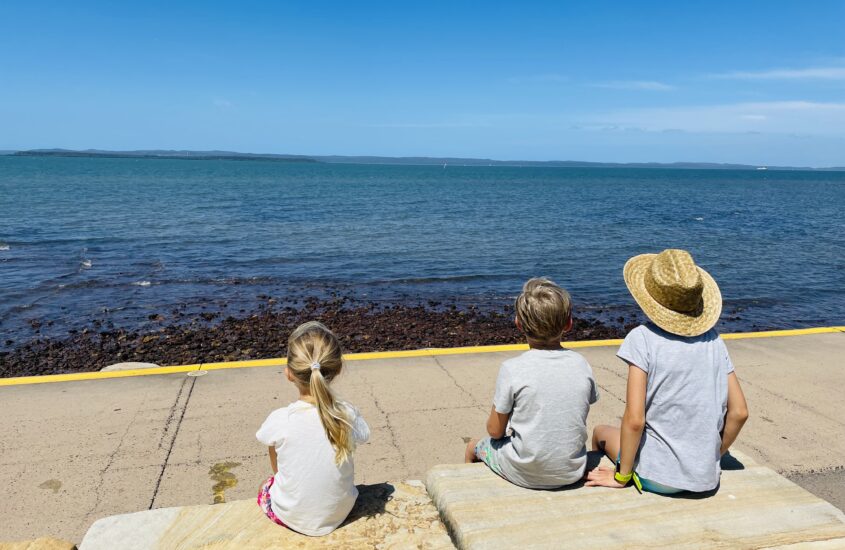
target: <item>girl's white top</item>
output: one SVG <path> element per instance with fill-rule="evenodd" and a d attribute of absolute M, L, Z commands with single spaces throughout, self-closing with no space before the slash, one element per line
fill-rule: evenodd
<path fill-rule="evenodd" d="M 278 470 L 270 491 L 272 509 L 276 516 L 292 529 L 310 536 L 319 536 L 329 534 L 342 523 L 352 509 L 358 495 L 354 482 L 354 465 L 351 457 L 339 466 L 335 464 L 335 451 L 328 439 L 315 406 L 300 400 L 286 407 L 272 411 L 255 435 L 261 443 L 276 448 Z M 353 429 L 352 436 L 356 443 L 365 443 L 369 437 L 369 427 L 355 408 L 343 402 Z"/>

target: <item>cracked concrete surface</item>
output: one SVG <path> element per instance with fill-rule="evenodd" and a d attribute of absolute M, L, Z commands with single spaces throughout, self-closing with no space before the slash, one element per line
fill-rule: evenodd
<path fill-rule="evenodd" d="M 5 387 L 0 388 L 0 434 L 0 486 L 4 487 L 1 509 L 0 540 L 17 540 L 49 535 L 79 542 L 92 522 L 105 516 L 160 507 L 213 503 L 215 482 L 209 473 L 229 465 L 225 500 L 253 499 L 258 487 L 270 474 L 266 449 L 256 442 L 253 434 L 270 411 L 296 399 L 296 390 L 283 379 L 279 366 L 208 371 L 206 376 L 193 378 L 180 374 Z M 371 426 L 371 440 L 356 452 L 356 482 L 365 484 L 422 478 L 435 463 L 461 462 L 466 438 L 482 436 L 500 362 L 518 353 L 493 353 L 350 362 L 337 384 L 338 392 L 357 406 Z M 845 412 L 840 405 L 845 379 L 845 333 L 727 341 L 749 401 L 751 417 L 736 446 L 757 461 L 771 467 L 841 508 L 845 507 Z M 589 424 L 618 423 L 624 408 L 626 370 L 611 346 L 578 349 L 591 362 L 602 396 L 590 413 Z"/>
<path fill-rule="evenodd" d="M 180 389 L 170 413 L 165 423 L 165 428 L 157 448 L 162 449 L 165 438 L 172 430 L 172 436 L 167 446 L 167 451 L 161 469 L 160 473 L 155 485 L 148 509 L 153 509 L 155 506 L 156 498 L 158 494 L 162 479 L 167 468 L 172 451 L 177 438 L 197 378 L 186 376 Z M 184 401 L 181 398 L 187 384 L 188 388 Z M 201 451 L 201 445 L 198 446 Z"/>

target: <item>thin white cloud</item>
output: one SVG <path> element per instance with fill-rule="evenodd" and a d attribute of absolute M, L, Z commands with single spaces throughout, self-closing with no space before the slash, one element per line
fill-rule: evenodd
<path fill-rule="evenodd" d="M 673 91 L 677 87 L 657 81 L 651 81 L 633 80 L 631 81 L 617 81 L 603 82 L 591 84 L 592 87 L 609 89 L 630 90 L 655 91 Z"/>
<path fill-rule="evenodd" d="M 797 69 L 776 69 L 761 71 L 738 71 L 709 75 L 713 78 L 724 79 L 751 80 L 845 80 L 845 66 L 830 66 L 826 67 L 812 67 Z"/>
<path fill-rule="evenodd" d="M 233 104 L 232 102 L 226 99 L 222 98 L 215 98 L 213 101 L 214 106 L 223 108 L 227 108 L 232 106 Z"/>
<path fill-rule="evenodd" d="M 602 128 L 608 131 L 613 128 L 636 129 L 651 131 L 720 132 L 741 133 L 745 132 L 788 133 L 811 135 L 830 135 L 845 136 L 845 103 L 830 103 L 803 101 L 776 101 L 770 102 L 742 103 L 702 106 L 650 108 L 616 111 L 589 117 L 584 122 L 586 127 Z"/>

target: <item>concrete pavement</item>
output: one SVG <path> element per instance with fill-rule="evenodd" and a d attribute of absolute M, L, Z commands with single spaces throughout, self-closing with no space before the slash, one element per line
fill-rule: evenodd
<path fill-rule="evenodd" d="M 281 366 L 224 369 L 160 375 L 0 387 L 0 453 L 0 486 L 4 486 L 0 540 L 15 540 L 49 535 L 79 542 L 92 522 L 104 516 L 161 507 L 213 503 L 216 497 L 228 500 L 251 498 L 270 472 L 266 449 L 255 441 L 254 432 L 270 411 L 296 398 L 295 388 L 281 377 Z M 428 356 L 350 362 L 336 387 L 343 396 L 359 407 L 372 428 L 371 440 L 356 453 L 356 482 L 368 484 L 391 480 L 421 479 L 434 464 L 461 462 L 466 438 L 482 435 L 500 362 L 520 352 L 510 352 Z M 845 507 L 845 412 L 839 405 L 845 381 L 845 333 L 837 333 L 727 341 L 748 399 L 751 417 L 735 446 L 757 461 L 791 477 L 804 487 L 841 508 Z M 579 348 L 592 365 L 603 396 L 590 413 L 589 425 L 619 422 L 624 406 L 626 367 L 615 356 L 616 346 Z"/>

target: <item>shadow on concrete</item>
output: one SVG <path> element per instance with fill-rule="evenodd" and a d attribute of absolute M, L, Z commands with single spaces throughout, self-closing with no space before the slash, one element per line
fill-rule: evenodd
<path fill-rule="evenodd" d="M 352 510 L 342 525 L 346 525 L 359 519 L 376 516 L 385 512 L 386 504 L 392 500 L 395 490 L 394 486 L 388 483 L 380 483 L 368 485 L 358 485 L 359 495 Z"/>
<path fill-rule="evenodd" d="M 604 456 L 603 451 L 587 451 L 587 461 L 585 473 L 597 468 L 600 464 Z M 586 480 L 582 479 L 574 483 L 562 487 L 551 489 L 537 489 L 540 490 L 546 490 L 552 492 L 558 492 L 579 489 L 585 486 Z"/>
<path fill-rule="evenodd" d="M 745 468 L 744 464 L 738 460 L 738 459 L 731 455 L 729 451 L 723 455 L 721 459 L 720 464 L 722 470 L 744 470 Z"/>

